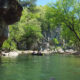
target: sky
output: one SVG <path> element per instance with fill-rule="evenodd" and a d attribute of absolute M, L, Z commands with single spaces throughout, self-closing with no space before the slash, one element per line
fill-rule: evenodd
<path fill-rule="evenodd" d="M 41 6 L 48 4 L 50 2 L 55 2 L 57 0 L 37 0 L 37 5 L 43 5 Z"/>

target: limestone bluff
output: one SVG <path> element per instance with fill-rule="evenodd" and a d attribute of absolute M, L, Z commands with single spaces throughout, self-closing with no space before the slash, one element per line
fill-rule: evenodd
<path fill-rule="evenodd" d="M 3 43 L 8 37 L 8 32 L 9 28 L 8 30 L 8 25 L 14 24 L 15 22 L 19 21 L 22 14 L 23 7 L 22 9 L 22 7 L 17 0 L 0 0 L 0 47 L 1 47 Z"/>

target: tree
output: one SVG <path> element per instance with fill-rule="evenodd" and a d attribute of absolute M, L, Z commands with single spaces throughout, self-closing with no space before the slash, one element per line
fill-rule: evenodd
<path fill-rule="evenodd" d="M 79 4 L 76 0 L 59 0 L 57 3 L 52 5 L 53 9 L 54 9 L 55 13 L 52 14 L 55 16 L 53 16 L 55 20 L 57 23 L 58 24 L 62 25 L 65 24 L 65 26 L 69 28 L 75 35 L 78 40 L 80 41 L 80 35 L 76 32 L 78 32 L 77 28 L 78 30 L 80 23 L 79 25 L 79 20 L 80 16 L 79 13 L 79 9 L 80 5 L 79 7 L 80 2 Z M 78 7 L 75 6 L 78 5 Z"/>
<path fill-rule="evenodd" d="M 22 16 L 22 21 L 21 22 L 23 21 L 24 24 L 23 25 L 24 34 L 22 36 L 22 40 L 20 41 L 24 41 L 26 44 L 28 49 L 30 49 L 32 45 L 38 41 L 42 38 L 41 30 L 40 23 L 37 19 L 38 18 L 38 14 L 36 13 L 33 14 L 32 12 L 28 12 L 26 11 L 26 7 L 23 13 L 23 15 L 27 16 L 28 17 L 24 17 L 24 18 Z M 27 14 L 29 13 L 29 15 Z M 25 15 L 25 14 L 26 14 L 27 15 Z M 25 18 L 25 21 L 24 19 Z M 21 23 L 21 24 L 22 24 L 23 23 Z"/>
<path fill-rule="evenodd" d="M 25 34 L 21 37 L 23 37 L 21 41 L 25 41 L 27 46 L 27 49 L 31 49 L 31 48 L 34 44 L 35 43 L 39 41 L 42 37 L 41 30 L 41 28 L 34 25 L 30 25 L 26 27 L 25 28 Z"/>
<path fill-rule="evenodd" d="M 20 3 L 23 7 L 27 7 L 29 11 L 33 11 L 32 12 L 35 10 L 36 2 L 38 0 L 19 0 Z"/>
<path fill-rule="evenodd" d="M 73 38 L 76 40 L 74 40 L 76 43 L 73 43 L 76 45 L 77 42 L 79 43 L 80 41 L 80 9 L 79 11 L 80 7 L 80 3 L 78 1 L 74 0 L 57 0 L 57 2 L 55 3 L 49 4 L 47 10 L 47 12 L 46 13 L 49 18 L 50 21 L 54 23 L 54 26 L 53 27 L 57 26 L 61 26 L 63 28 L 61 29 L 66 31 L 66 32 L 63 31 L 63 35 L 64 34 L 67 32 L 67 36 L 70 36 L 68 37 L 67 38 L 73 41 L 73 39 Z M 64 29 L 67 29 L 68 28 L 70 30 L 67 31 Z M 52 12 L 49 11 L 52 9 Z M 73 35 L 74 37 L 72 37 Z M 78 44 L 79 46 L 80 44 Z M 70 34 L 72 35 L 69 35 Z"/>
<path fill-rule="evenodd" d="M 19 44 L 25 43 L 28 49 L 30 49 L 33 44 L 36 43 L 38 42 L 36 41 L 39 41 L 42 37 L 40 25 L 40 23 L 37 19 L 37 13 L 33 14 L 31 13 L 33 12 L 29 12 L 28 13 L 27 8 L 24 8 L 20 22 L 16 23 L 17 24 L 12 25 L 8 28 L 11 28 L 9 29 L 10 35 L 8 40 L 4 43 L 3 48 L 5 47 L 5 49 L 8 43 L 9 47 L 11 45 L 12 46 L 16 45 L 15 48 L 20 49 L 19 47 L 23 47 L 25 45 L 20 46 Z"/>

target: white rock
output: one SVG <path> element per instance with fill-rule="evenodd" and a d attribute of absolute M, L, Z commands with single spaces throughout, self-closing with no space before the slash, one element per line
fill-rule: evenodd
<path fill-rule="evenodd" d="M 9 57 L 16 57 L 20 54 L 18 52 L 9 52 Z"/>
<path fill-rule="evenodd" d="M 64 50 L 60 48 L 59 50 L 58 48 L 58 52 L 63 53 L 64 53 Z"/>

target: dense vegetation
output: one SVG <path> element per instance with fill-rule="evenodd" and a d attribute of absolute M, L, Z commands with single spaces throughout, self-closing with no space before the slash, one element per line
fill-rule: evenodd
<path fill-rule="evenodd" d="M 35 3 L 36 0 L 33 0 L 33 2 L 31 2 L 32 0 L 29 2 L 28 0 L 24 1 L 19 0 L 22 4 L 22 5 L 24 8 L 22 16 L 20 22 L 16 23 L 17 24 L 11 25 L 9 27 L 9 32 L 10 32 L 8 40 L 5 41 L 3 45 L 3 49 L 7 49 L 11 50 L 18 49 L 35 49 L 33 48 L 37 49 L 39 45 L 44 43 L 44 41 L 50 43 L 51 46 L 56 46 L 54 47 L 58 46 L 67 49 L 65 48 L 70 48 L 79 50 L 80 48 L 80 4 L 79 0 L 75 1 L 77 0 L 57 0 L 56 3 L 49 3 L 48 5 L 42 6 L 36 6 Z"/>

